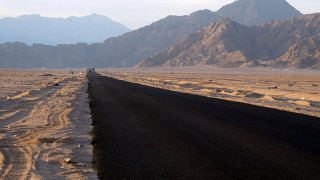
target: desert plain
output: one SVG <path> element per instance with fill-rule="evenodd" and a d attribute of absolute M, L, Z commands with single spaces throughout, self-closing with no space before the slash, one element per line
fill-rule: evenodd
<path fill-rule="evenodd" d="M 92 129 L 87 89 L 88 83 L 85 70 L 78 70 L 71 74 L 69 70 L 1 70 L 0 75 L 0 179 L 98 179 L 92 165 L 93 153 L 90 133 Z M 260 68 L 252 69 L 243 68 L 237 69 L 223 69 L 210 66 L 203 66 L 199 67 L 151 68 L 116 69 L 98 69 L 97 72 L 103 75 L 126 81 L 169 90 L 234 101 L 241 102 L 320 117 L 320 72 L 311 70 L 285 70 Z"/>
<path fill-rule="evenodd" d="M 87 91 L 87 81 L 85 71 L 79 71 L 72 75 L 69 70 L 8 70 L 0 72 L 0 179 L 97 179 L 96 175 L 92 167 L 92 153 L 91 138 L 89 134 L 91 130 L 91 122 Z"/>

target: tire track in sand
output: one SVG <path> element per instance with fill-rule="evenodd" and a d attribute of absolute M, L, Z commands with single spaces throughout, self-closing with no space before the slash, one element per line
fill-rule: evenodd
<path fill-rule="evenodd" d="M 73 135 L 78 125 L 69 117 L 72 112 L 77 112 L 71 103 L 78 97 L 74 94 L 79 91 L 85 92 L 84 85 L 86 81 L 84 76 L 70 78 L 60 83 L 60 87 L 52 87 L 41 90 L 32 97 L 23 97 L 18 101 L 19 105 L 14 105 L 12 109 L 8 111 L 4 111 L 5 113 L 12 112 L 12 115 L 9 114 L 3 121 L 6 126 L 0 126 L 0 179 L 92 179 L 96 179 L 95 174 L 89 163 L 78 163 L 83 167 L 77 166 L 77 163 L 67 161 L 73 153 L 75 147 L 78 142 L 75 140 L 78 134 Z M 21 111 L 25 110 L 23 115 L 17 111 Z M 87 150 L 83 147 L 83 151 Z M 28 101 L 28 98 L 33 100 Z M 79 93 L 76 95 L 83 95 Z"/>

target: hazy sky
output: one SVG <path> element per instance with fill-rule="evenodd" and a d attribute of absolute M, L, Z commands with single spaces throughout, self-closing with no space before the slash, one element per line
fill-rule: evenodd
<path fill-rule="evenodd" d="M 132 29 L 136 29 L 149 24 L 170 15 L 185 15 L 201 9 L 208 9 L 215 11 L 222 7 L 224 5 L 232 2 L 236 0 L 0 0 L 0 18 L 9 16 L 12 17 L 16 17 L 25 14 L 40 14 L 47 17 L 58 17 L 81 16 L 88 15 L 94 13 L 101 14 L 121 23 Z M 286 0 L 292 5 L 300 11 L 305 14 L 309 13 L 320 12 L 320 0 Z"/>

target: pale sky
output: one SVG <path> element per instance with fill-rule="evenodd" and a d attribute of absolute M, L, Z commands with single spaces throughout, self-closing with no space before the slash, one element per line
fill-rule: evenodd
<path fill-rule="evenodd" d="M 236 0 L 0 0 L 0 18 L 7 17 L 15 17 L 26 14 L 39 14 L 46 17 L 60 17 L 79 16 L 83 16 L 95 13 L 103 15 L 123 24 L 133 30 L 149 24 L 170 15 L 186 15 L 198 10 L 207 9 L 214 11 Z M 320 12 L 320 0 L 286 0 L 294 7 L 304 14 Z"/>

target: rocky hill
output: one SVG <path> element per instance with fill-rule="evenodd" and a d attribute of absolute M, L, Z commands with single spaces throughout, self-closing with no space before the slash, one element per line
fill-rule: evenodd
<path fill-rule="evenodd" d="M 41 17 L 40 15 L 26 15 L 15 18 L 6 18 L 0 19 L 0 43 L 13 42 L 22 42 L 28 45 L 37 44 L 55 45 L 60 44 L 73 44 L 82 42 L 85 43 L 92 43 L 103 42 L 105 39 L 118 36 L 130 31 L 127 27 L 108 18 L 101 15 L 93 14 L 91 15 L 82 17 L 56 18 Z"/>
<path fill-rule="evenodd" d="M 170 46 L 176 41 L 189 34 L 196 31 L 201 28 L 205 27 L 211 23 L 220 19 L 220 17 L 214 13 L 208 10 L 203 10 L 192 13 L 188 16 L 169 16 L 150 25 L 131 32 L 119 37 L 115 38 L 107 39 L 101 46 L 98 52 L 103 56 L 103 59 L 109 61 L 105 64 L 109 67 L 131 67 L 138 63 L 139 61 L 165 49 Z M 101 57 L 94 56 L 98 59 L 101 59 Z"/>
<path fill-rule="evenodd" d="M 286 1 L 284 0 L 238 0 L 223 7 L 215 13 L 223 17 L 228 17 L 235 21 L 249 26 L 276 20 L 292 18 L 293 17 L 299 17 L 303 15 Z"/>
<path fill-rule="evenodd" d="M 272 66 L 284 68 L 290 68 L 294 67 L 301 68 L 309 68 L 320 69 L 320 34 L 316 35 L 309 38 L 308 38 L 290 47 L 286 53 L 282 56 L 272 63 Z"/>
<path fill-rule="evenodd" d="M 224 19 L 214 23 L 178 41 L 172 46 L 168 48 L 164 51 L 142 61 L 135 67 L 168 66 L 183 66 L 205 64 L 216 65 L 220 67 L 260 66 L 286 67 L 293 68 L 318 68 L 320 63 L 319 52 L 320 44 L 318 40 L 320 29 L 320 14 L 313 14 L 297 18 L 266 23 L 261 25 L 249 27 L 235 22 L 229 19 Z"/>

